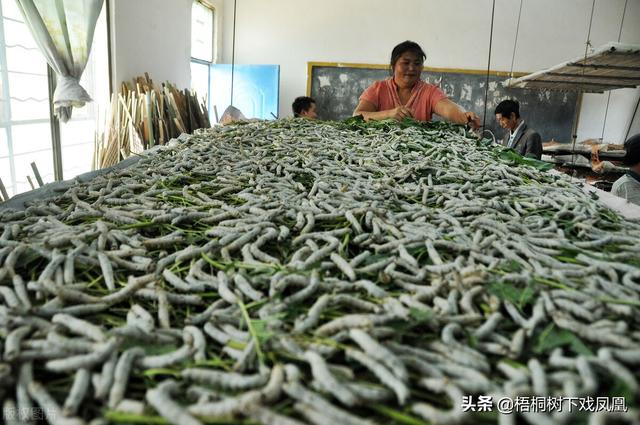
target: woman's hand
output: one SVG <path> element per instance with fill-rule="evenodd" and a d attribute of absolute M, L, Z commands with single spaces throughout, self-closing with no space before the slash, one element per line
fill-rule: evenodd
<path fill-rule="evenodd" d="M 465 111 L 455 103 L 449 99 L 442 99 L 434 106 L 433 112 L 451 122 L 463 125 L 469 124 L 474 129 L 479 128 L 481 124 L 480 119 L 474 112 L 469 111 Z"/>
<path fill-rule="evenodd" d="M 412 111 L 403 105 L 393 109 L 378 111 L 375 105 L 365 100 L 360 100 L 360 101 L 354 112 L 354 115 L 362 115 L 366 121 L 373 120 L 394 119 L 400 121 L 407 117 L 413 117 Z"/>
<path fill-rule="evenodd" d="M 473 112 L 469 111 L 468 111 L 464 113 L 467 123 L 469 124 L 472 129 L 478 129 L 480 126 L 480 119 L 478 115 Z"/>
<path fill-rule="evenodd" d="M 393 109 L 387 111 L 388 115 L 387 119 L 388 118 L 393 119 L 400 121 L 404 120 L 404 118 L 411 117 L 413 117 L 412 111 L 408 108 L 404 106 L 400 106 Z"/>

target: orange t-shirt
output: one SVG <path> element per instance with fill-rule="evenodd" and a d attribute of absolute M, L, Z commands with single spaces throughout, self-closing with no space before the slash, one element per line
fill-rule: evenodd
<path fill-rule="evenodd" d="M 448 97 L 438 87 L 419 80 L 413 88 L 411 94 L 409 101 L 404 105 L 411 110 L 415 119 L 421 121 L 430 121 L 432 117 L 432 112 L 437 102 Z M 375 82 L 364 91 L 360 97 L 360 100 L 365 100 L 375 105 L 378 111 L 389 110 L 397 107 L 402 106 L 398 94 L 398 89 L 392 77 L 385 80 Z"/>

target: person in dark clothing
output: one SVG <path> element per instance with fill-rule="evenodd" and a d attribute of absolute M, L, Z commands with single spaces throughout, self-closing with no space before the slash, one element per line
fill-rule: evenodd
<path fill-rule="evenodd" d="M 295 117 L 303 117 L 311 119 L 317 119 L 316 104 L 315 100 L 313 98 L 305 96 L 300 96 L 295 99 L 292 105 L 292 109 Z"/>
<path fill-rule="evenodd" d="M 519 103 L 514 100 L 504 100 L 498 104 L 495 110 L 496 119 L 501 127 L 508 130 L 505 134 L 501 142 L 505 146 L 513 149 L 523 156 L 531 157 L 540 160 L 542 153 L 542 145 L 541 136 L 533 129 L 528 127 L 520 116 L 519 109 Z"/>
<path fill-rule="evenodd" d="M 640 206 L 640 134 L 636 134 L 628 139 L 624 144 L 626 153 L 623 161 L 625 165 L 630 166 L 626 174 L 614 182 L 611 193 L 615 195 L 626 199 L 630 202 Z"/>

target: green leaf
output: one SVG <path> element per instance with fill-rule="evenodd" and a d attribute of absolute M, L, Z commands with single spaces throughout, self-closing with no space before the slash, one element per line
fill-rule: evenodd
<path fill-rule="evenodd" d="M 227 346 L 233 349 L 242 351 L 243 350 L 245 349 L 247 344 L 243 342 L 241 342 L 234 340 L 229 340 L 226 345 Z"/>
<path fill-rule="evenodd" d="M 238 305 L 242 313 L 245 323 L 254 342 L 256 353 L 261 364 L 264 365 L 265 357 L 261 347 L 262 343 L 271 336 L 266 330 L 266 325 L 264 320 L 252 320 L 244 303 L 240 300 L 238 300 Z"/>
<path fill-rule="evenodd" d="M 432 317 L 432 312 L 427 310 L 424 310 L 412 307 L 409 310 L 410 315 L 412 319 L 417 322 L 425 322 L 429 321 Z"/>
<path fill-rule="evenodd" d="M 179 348 L 174 344 L 161 345 L 145 344 L 141 347 L 144 349 L 146 356 L 153 355 L 160 355 L 172 352 Z M 135 344 L 131 346 L 139 346 Z"/>
<path fill-rule="evenodd" d="M 220 270 L 225 271 L 227 267 L 225 264 L 216 261 L 210 258 L 206 253 L 202 253 L 201 255 L 204 260 L 211 265 L 216 268 Z"/>
<path fill-rule="evenodd" d="M 508 301 L 515 305 L 518 309 L 522 310 L 526 306 L 530 304 L 534 301 L 536 293 L 532 283 L 528 283 L 526 287 L 518 287 L 511 283 L 495 281 L 489 284 L 487 290 L 489 293 L 504 301 Z"/>
<path fill-rule="evenodd" d="M 534 347 L 534 354 L 540 354 L 547 353 L 558 347 L 568 346 L 572 352 L 579 354 L 593 356 L 593 352 L 575 335 L 570 331 L 563 329 L 559 329 L 553 324 L 548 325 L 539 336 Z"/>
<path fill-rule="evenodd" d="M 612 386 L 607 395 L 610 397 L 623 397 L 627 400 L 634 400 L 635 395 L 633 391 L 626 383 L 618 378 L 616 378 Z"/>
<path fill-rule="evenodd" d="M 170 375 L 179 378 L 181 374 L 180 375 L 180 371 L 172 369 L 166 368 L 155 368 L 151 369 L 148 369 L 143 372 L 143 375 L 149 377 L 153 377 L 159 375 Z"/>
<path fill-rule="evenodd" d="M 394 409 L 384 405 L 379 404 L 375 404 L 370 407 L 379 413 L 384 415 L 390 418 L 399 423 L 409 425 L 430 425 L 429 423 L 405 413 Z"/>
<path fill-rule="evenodd" d="M 266 326 L 267 320 L 262 320 L 255 319 L 250 321 L 251 323 L 259 342 L 262 344 L 266 343 L 272 336 L 273 338 L 274 333 L 268 330 Z"/>
<path fill-rule="evenodd" d="M 160 416 L 142 415 L 121 412 L 112 410 L 105 411 L 105 418 L 113 423 L 134 424 L 144 424 L 161 425 L 170 424 L 167 420 Z"/>
<path fill-rule="evenodd" d="M 539 170 L 540 171 L 547 171 L 553 168 L 555 166 L 553 164 L 542 161 L 532 158 L 528 157 L 524 157 L 515 151 L 516 150 L 504 148 L 497 154 L 498 158 L 504 161 L 517 164 L 526 165 L 530 166 Z"/>

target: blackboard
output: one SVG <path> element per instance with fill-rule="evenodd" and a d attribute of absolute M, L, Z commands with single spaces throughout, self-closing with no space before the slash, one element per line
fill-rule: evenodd
<path fill-rule="evenodd" d="M 487 99 L 487 107 L 486 128 L 492 131 L 498 139 L 503 137 L 504 131 L 495 120 L 494 110 L 498 103 L 507 98 L 519 100 L 521 117 L 525 119 L 527 125 L 540 133 L 543 143 L 552 139 L 567 142 L 572 140 L 572 131 L 578 103 L 578 94 L 573 92 L 562 92 L 547 90 L 513 89 L 503 87 L 502 82 L 508 77 L 506 72 L 490 72 Z M 363 91 L 376 80 L 380 80 L 390 77 L 388 66 L 378 65 L 323 63 L 309 62 L 307 93 L 316 100 L 319 119 L 329 120 L 341 120 L 351 116 Z M 441 69 L 425 67 L 421 77 L 424 81 L 438 86 L 455 102 L 467 110 L 475 111 L 483 120 L 485 97 L 486 71 Z M 524 75 L 517 73 L 516 77 Z M 433 119 L 439 119 L 435 114 Z"/>

